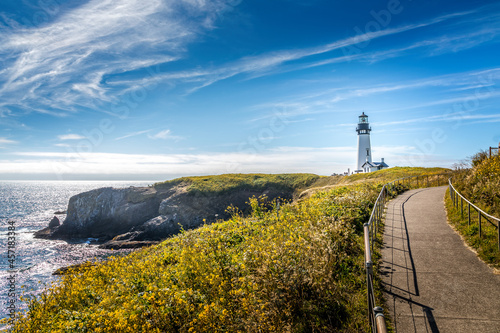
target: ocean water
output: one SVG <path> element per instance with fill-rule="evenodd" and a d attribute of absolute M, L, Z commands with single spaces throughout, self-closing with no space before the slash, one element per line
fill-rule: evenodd
<path fill-rule="evenodd" d="M 5 318 L 9 312 L 8 304 L 15 298 L 16 310 L 24 310 L 27 306 L 19 300 L 19 295 L 38 295 L 45 287 L 59 278 L 51 275 L 56 269 L 96 258 L 101 259 L 130 250 L 117 251 L 97 249 L 97 245 L 90 244 L 90 240 L 83 240 L 78 243 L 70 244 L 64 241 L 56 241 L 36 239 L 32 236 L 34 232 L 46 227 L 56 211 L 65 211 L 71 196 L 83 192 L 102 187 L 115 187 L 146 186 L 154 182 L 136 181 L 0 181 L 0 318 Z M 15 258 L 8 258 L 9 252 L 9 242 L 8 236 L 9 226 L 15 228 L 15 244 L 10 253 L 15 254 Z M 57 215 L 62 223 L 66 215 Z M 13 285 L 15 289 L 15 296 L 11 295 Z M 10 279 L 14 275 L 14 280 Z"/>

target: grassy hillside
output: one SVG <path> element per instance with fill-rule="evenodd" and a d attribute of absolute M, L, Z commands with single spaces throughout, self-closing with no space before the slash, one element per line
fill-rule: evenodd
<path fill-rule="evenodd" d="M 496 156 L 489 158 L 483 153 L 478 153 L 473 159 L 473 166 L 469 169 L 462 170 L 454 175 L 452 182 L 454 186 L 463 196 L 489 214 L 500 218 L 500 156 Z M 468 244 L 475 249 L 480 257 L 487 263 L 497 268 L 500 268 L 500 252 L 498 249 L 498 233 L 496 223 L 490 223 L 484 217 L 482 220 L 482 237 L 479 236 L 478 216 L 474 209 L 471 210 L 471 221 L 470 226 L 468 221 L 467 206 L 464 207 L 465 211 L 463 217 L 460 209 L 454 209 L 451 199 L 447 194 L 446 201 L 446 205 L 448 212 L 448 217 L 455 227 L 462 235 Z"/>
<path fill-rule="evenodd" d="M 158 189 L 167 188 L 181 184 L 184 184 L 189 192 L 195 195 L 209 194 L 219 194 L 233 191 L 250 190 L 262 191 L 266 189 L 279 189 L 292 192 L 296 190 L 306 188 L 321 177 L 313 174 L 225 174 L 214 176 L 204 176 L 184 177 L 160 183 L 153 184 Z"/>
<path fill-rule="evenodd" d="M 451 172 L 451 170 L 444 168 L 432 168 L 410 167 L 394 167 L 370 173 L 363 173 L 346 176 L 334 175 L 336 176 L 322 177 L 318 178 L 310 187 L 301 193 L 301 196 L 309 195 L 318 191 L 324 191 L 336 187 L 359 183 L 371 183 L 375 184 L 386 183 L 399 178 L 410 176 L 422 175 L 424 174 L 429 176 L 432 181 L 432 175 L 436 175 Z"/>
<path fill-rule="evenodd" d="M 463 170 L 455 175 L 453 179 L 454 186 L 458 191 L 472 202 L 488 213 L 492 215 L 500 217 L 500 156 L 495 156 L 488 158 L 481 154 L 477 154 L 473 161 L 473 167 L 470 169 Z"/>
<path fill-rule="evenodd" d="M 368 332 L 362 234 L 362 226 L 367 220 L 382 183 L 373 180 L 401 176 L 396 168 L 393 172 L 365 175 L 366 182 L 362 183 L 362 175 L 356 176 L 357 183 L 339 186 L 315 193 L 306 199 L 284 205 L 276 212 L 276 206 L 255 198 L 251 199 L 252 215 L 244 218 L 235 212 L 231 219 L 180 234 L 150 248 L 140 250 L 125 257 L 114 259 L 65 276 L 42 295 L 29 301 L 29 312 L 17 320 L 12 332 L 362 332 Z M 312 180 L 315 176 L 306 175 L 286 180 L 298 188 Z M 233 187 L 226 182 L 213 182 L 209 179 L 208 189 L 217 191 Z M 200 186 L 206 192 L 204 177 L 188 177 L 196 189 Z M 232 176 L 237 180 L 245 175 L 226 175 L 219 178 L 225 180 Z M 258 182 L 265 175 L 247 175 Z M 414 171 L 425 174 L 427 169 Z"/>

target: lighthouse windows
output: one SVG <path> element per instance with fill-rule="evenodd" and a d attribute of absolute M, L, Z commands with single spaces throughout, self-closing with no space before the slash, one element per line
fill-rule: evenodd
<path fill-rule="evenodd" d="M 368 134 L 368 130 L 358 130 L 358 133 L 361 134 Z"/>

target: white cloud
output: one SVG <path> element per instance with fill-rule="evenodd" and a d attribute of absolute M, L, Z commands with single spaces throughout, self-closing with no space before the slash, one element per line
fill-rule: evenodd
<path fill-rule="evenodd" d="M 0 145 L 5 145 L 14 144 L 18 143 L 16 141 L 10 140 L 4 137 L 0 137 Z M 5 148 L 1 146 L 0 146 L 0 148 Z"/>
<path fill-rule="evenodd" d="M 162 139 L 164 140 L 169 139 L 173 139 L 177 140 L 182 139 L 182 137 L 173 135 L 171 134 L 171 130 L 167 129 L 165 130 L 163 130 L 157 133 L 152 135 L 149 135 L 147 136 L 151 139 Z"/>
<path fill-rule="evenodd" d="M 117 141 L 122 140 L 131 137 L 137 136 L 148 133 L 152 130 L 145 130 L 143 131 L 139 131 L 128 134 L 117 138 L 114 140 Z"/>
<path fill-rule="evenodd" d="M 189 175 L 235 173 L 279 173 L 308 172 L 326 175 L 343 172 L 354 166 L 356 157 L 356 147 L 313 148 L 309 147 L 280 147 L 254 154 L 241 152 L 228 153 L 194 154 L 157 154 L 153 155 L 135 154 L 89 153 L 26 152 L 13 154 L 18 158 L 0 161 L 0 174 L 52 174 L 62 178 L 72 175 L 85 175 L 89 177 L 97 175 L 156 175 Z M 384 157 L 389 166 L 408 165 L 411 156 L 417 156 L 415 147 L 399 146 L 382 146 L 374 148 L 374 156 L 378 159 Z M 425 161 L 430 165 L 436 161 L 427 156 Z"/>
<path fill-rule="evenodd" d="M 199 68 L 177 72 L 166 73 L 142 79 L 139 83 L 147 86 L 153 82 L 163 81 L 188 83 L 195 86 L 187 90 L 188 94 L 223 80 L 242 74 L 248 74 L 252 78 L 274 74 L 276 69 L 285 64 L 315 56 L 350 47 L 355 48 L 361 52 L 362 48 L 360 44 L 369 42 L 376 39 L 401 33 L 437 24 L 452 19 L 474 13 L 474 11 L 466 11 L 440 16 L 421 23 L 410 24 L 394 28 L 383 29 L 352 36 L 319 46 L 301 49 L 281 50 L 254 56 L 248 56 L 215 68 L 200 70 Z M 361 54 L 351 55 L 325 60 L 304 65 L 297 65 L 288 70 L 299 70 L 304 68 L 318 66 L 336 62 L 347 62 L 355 59 L 362 58 L 369 61 L 375 55 L 365 55 Z M 118 78 L 112 84 L 123 84 L 130 83 L 129 81 Z M 378 55 L 378 57 L 387 56 L 386 53 Z M 386 51 L 394 53 L 397 51 Z M 418 46 L 407 47 L 414 48 Z"/>
<path fill-rule="evenodd" d="M 120 87 L 107 85 L 106 81 L 117 75 L 134 71 L 140 75 L 128 75 L 134 81 L 148 75 L 145 71 L 141 74 L 137 71 L 153 65 L 174 61 L 184 53 L 187 45 L 203 30 L 214 28 L 213 23 L 219 13 L 230 7 L 227 0 L 202 1 L 122 0 L 91 0 L 61 15 L 54 21 L 38 28 L 24 28 L 17 24 L 4 27 L 0 33 L 0 55 L 3 59 L 5 70 L 0 71 L 0 93 L 7 104 L 47 113 L 54 106 L 66 112 L 74 112 L 75 105 L 96 108 L 103 102 L 111 101 L 131 86 Z"/>
<path fill-rule="evenodd" d="M 388 94 L 400 91 L 422 89 L 437 87 L 453 90 L 457 87 L 465 92 L 461 95 L 454 94 L 451 98 L 434 99 L 424 95 L 418 98 L 423 102 L 411 104 L 405 104 L 401 107 L 384 111 L 398 112 L 398 111 L 457 103 L 468 103 L 475 104 L 482 100 L 494 99 L 500 96 L 500 92 L 494 87 L 500 78 L 500 68 L 491 68 L 485 70 L 462 72 L 399 82 L 391 82 L 359 87 L 345 87 L 330 89 L 323 89 L 318 93 L 316 92 L 301 96 L 292 96 L 285 102 L 266 103 L 254 106 L 253 110 L 273 110 L 266 114 L 254 117 L 251 121 L 259 121 L 274 117 L 278 114 L 289 121 L 295 117 L 328 112 L 336 112 L 338 103 L 345 101 L 358 101 L 360 97 Z M 353 124 L 341 124 L 340 126 L 353 126 Z M 448 112 L 444 109 L 443 113 Z"/>
<path fill-rule="evenodd" d="M 168 129 L 159 132 L 153 135 L 148 136 L 152 139 L 166 139 L 171 138 L 171 131 Z"/>
<path fill-rule="evenodd" d="M 300 49 L 280 50 L 256 56 L 250 56 L 213 68 L 202 68 L 188 69 L 179 72 L 147 73 L 147 67 L 178 60 L 184 58 L 188 45 L 202 32 L 213 27 L 218 15 L 234 5 L 234 1 L 226 0 L 201 1 L 187 0 L 177 2 L 128 0 L 92 0 L 62 15 L 55 21 L 43 27 L 28 29 L 13 25 L 0 33 L 0 56 L 4 56 L 6 69 L 0 72 L 0 88 L 4 101 L 0 100 L 0 104 L 61 116 L 69 112 L 74 112 L 80 107 L 104 110 L 103 103 L 116 102 L 125 93 L 162 82 L 170 85 L 187 84 L 186 91 L 190 93 L 219 81 L 244 73 L 252 77 L 270 74 L 279 67 L 283 71 L 282 65 L 292 63 L 294 70 L 310 66 L 318 66 L 333 62 L 348 61 L 361 57 L 368 61 L 390 57 L 417 46 L 413 46 L 369 55 L 354 55 L 319 61 L 315 60 L 309 64 L 298 64 L 297 61 L 349 47 L 357 47 L 373 40 L 429 26 L 476 13 L 475 11 L 461 12 L 441 16 L 422 22 L 355 35 L 314 47 Z M 454 43 L 453 38 L 447 38 L 447 43 Z M 51 110 L 56 104 L 59 111 Z M 100 61 L 104 56 L 107 61 Z"/>
<path fill-rule="evenodd" d="M 77 134 L 67 134 L 65 135 L 59 135 L 58 138 L 60 140 L 64 140 L 62 141 L 69 140 L 78 140 L 85 139 L 85 137 Z"/>

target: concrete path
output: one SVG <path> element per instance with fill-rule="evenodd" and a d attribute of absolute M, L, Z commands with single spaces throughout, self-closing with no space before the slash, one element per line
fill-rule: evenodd
<path fill-rule="evenodd" d="M 386 218 L 382 256 L 381 273 L 387 304 L 396 332 L 402 333 L 421 332 L 429 332 L 456 333 L 461 332 L 500 333 L 500 276 L 493 274 L 492 270 L 478 259 L 474 253 L 465 247 L 462 240 L 447 223 L 444 207 L 444 196 L 446 187 L 411 190 L 389 202 Z"/>

